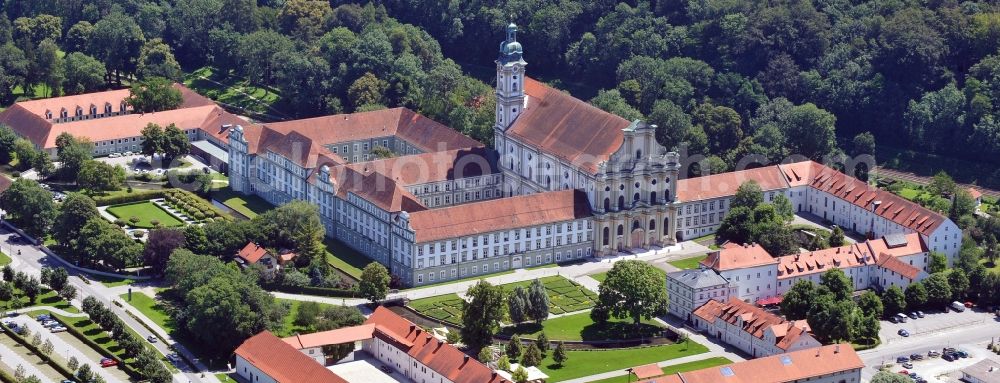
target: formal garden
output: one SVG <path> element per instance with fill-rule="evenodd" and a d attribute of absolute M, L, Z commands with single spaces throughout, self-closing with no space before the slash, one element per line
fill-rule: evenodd
<path fill-rule="evenodd" d="M 549 299 L 549 314 L 557 315 L 589 309 L 593 307 L 598 295 L 573 281 L 561 276 L 552 276 L 540 279 Z M 457 324 L 462 322 L 461 312 L 463 300 L 456 294 L 447 294 L 439 296 L 413 300 L 406 305 L 421 314 L 442 321 Z M 502 285 L 500 286 L 508 293 L 518 287 L 528 287 L 533 281 L 525 281 Z"/>
<path fill-rule="evenodd" d="M 140 228 L 145 229 L 177 227 L 184 226 L 184 222 L 179 219 L 151 201 L 144 201 L 108 206 L 107 212 L 116 217 L 116 221 L 132 228 Z"/>

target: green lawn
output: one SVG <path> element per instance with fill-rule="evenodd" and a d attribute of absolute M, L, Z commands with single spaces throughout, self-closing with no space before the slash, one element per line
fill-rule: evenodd
<path fill-rule="evenodd" d="M 580 340 L 593 341 L 623 339 L 632 339 L 652 336 L 663 330 L 662 326 L 655 321 L 643 321 L 639 327 L 633 326 L 630 319 L 621 320 L 613 319 L 603 326 L 596 324 L 590 319 L 590 311 L 546 320 L 540 325 L 533 323 L 523 323 L 517 326 L 503 328 L 502 333 L 510 335 L 517 333 L 523 338 L 536 338 L 541 332 L 545 333 L 548 339 L 553 340 L 580 341 Z"/>
<path fill-rule="evenodd" d="M 351 248 L 339 241 L 331 238 L 324 238 L 324 242 L 328 255 L 327 259 L 329 264 L 356 279 L 360 279 L 363 268 L 374 261 L 370 258 Z"/>
<path fill-rule="evenodd" d="M 723 357 L 714 357 L 711 358 L 684 363 L 663 367 L 662 370 L 664 375 L 675 374 L 679 372 L 685 372 L 699 370 L 712 367 L 725 365 L 733 362 Z M 621 375 L 621 376 L 589 382 L 592 383 L 620 383 L 624 380 L 626 380 L 626 375 Z"/>
<path fill-rule="evenodd" d="M 230 377 L 229 374 L 225 373 L 219 373 L 214 375 L 216 376 L 216 377 L 220 382 L 225 383 L 237 383 L 238 381 Z"/>
<path fill-rule="evenodd" d="M 538 367 L 549 376 L 548 382 L 557 382 L 611 371 L 620 370 L 631 367 L 704 353 L 708 351 L 707 347 L 690 341 L 685 343 L 648 347 L 605 350 L 581 351 L 567 351 L 568 360 L 561 367 L 556 365 L 552 358 L 552 351 L 548 352 L 546 357 Z"/>
<path fill-rule="evenodd" d="M 258 196 L 252 195 L 245 195 L 234 191 L 228 187 L 226 187 L 212 192 L 211 198 L 218 201 L 224 205 L 248 218 L 253 218 L 275 207 Z"/>
<path fill-rule="evenodd" d="M 88 277 L 93 280 L 96 280 L 106 287 L 115 287 L 128 285 L 133 284 L 134 280 L 127 278 L 119 278 L 107 277 L 96 275 Z"/>
<path fill-rule="evenodd" d="M 693 269 L 698 267 L 701 261 L 703 261 L 708 255 L 702 255 L 693 257 L 681 259 L 673 261 L 669 261 L 668 263 L 674 266 L 683 270 L 686 269 Z"/>
<path fill-rule="evenodd" d="M 14 289 L 14 298 L 10 300 L 0 300 L 0 307 L 5 309 L 10 308 L 22 308 L 36 306 L 50 306 L 72 313 L 79 313 L 79 310 L 64 300 L 55 292 L 49 289 L 43 287 L 42 293 L 37 296 L 34 304 L 30 304 L 28 297 L 24 295 L 22 291 L 18 289 Z"/>
<path fill-rule="evenodd" d="M 159 222 L 159 227 L 175 227 L 184 226 L 183 222 L 173 216 L 157 205 L 149 201 L 110 206 L 106 211 L 133 227 L 140 228 L 151 228 L 155 227 L 152 223 L 153 219 Z M 136 217 L 140 220 L 135 223 L 131 222 L 131 217 Z"/>
<path fill-rule="evenodd" d="M 987 259 L 981 259 L 980 262 L 983 266 L 987 268 L 987 271 L 1000 273 L 1000 262 L 992 263 Z"/>
<path fill-rule="evenodd" d="M 128 302 L 128 293 L 119 296 L 126 302 L 130 304 L 141 312 L 145 316 L 169 333 L 174 332 L 174 323 L 166 311 L 165 307 L 153 298 L 141 292 L 132 292 L 132 302 Z"/>
<path fill-rule="evenodd" d="M 588 275 L 592 278 L 598 281 L 599 282 L 604 282 L 604 281 L 607 277 L 607 271 L 595 274 Z M 667 271 L 654 267 L 655 269 L 659 271 L 665 275 Z"/>
<path fill-rule="evenodd" d="M 2 252 L 0 252 L 0 266 L 3 266 L 11 263 L 13 261 L 12 260 L 9 256 Z"/>

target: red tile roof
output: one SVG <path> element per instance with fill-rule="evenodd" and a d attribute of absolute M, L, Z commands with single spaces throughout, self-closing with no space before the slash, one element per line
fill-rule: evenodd
<path fill-rule="evenodd" d="M 246 360 L 279 383 L 348 383 L 348 382 L 271 333 L 265 330 L 243 342 L 235 351 L 236 355 Z"/>
<path fill-rule="evenodd" d="M 403 156 L 366 162 L 348 164 L 350 168 L 360 172 L 371 170 L 384 175 L 394 180 L 401 185 L 407 186 L 493 174 L 498 173 L 495 152 L 490 148 L 478 147 Z"/>
<path fill-rule="evenodd" d="M 525 77 L 525 89 L 526 97 L 524 109 L 508 129 L 507 134 L 525 144 L 532 146 L 591 172 L 596 173 L 598 164 L 607 160 L 622 144 L 624 140 L 623 130 L 632 124 L 627 120 L 605 111 L 533 79 Z"/>
<path fill-rule="evenodd" d="M 894 272 L 912 281 L 918 277 L 921 270 L 914 267 L 893 256 L 884 253 L 879 255 L 879 261 L 878 265 L 886 269 Z"/>
<path fill-rule="evenodd" d="M 410 214 L 410 226 L 416 233 L 415 242 L 420 243 L 510 229 L 580 219 L 591 215 L 590 206 L 585 193 L 577 190 L 563 190 L 511 197 L 422 211 Z"/>
<path fill-rule="evenodd" d="M 865 365 L 850 344 L 844 343 L 813 348 L 748 360 L 747 361 L 693 371 L 679 373 L 655 379 L 644 383 L 781 383 L 803 381 L 849 371 L 863 369 Z"/>
<path fill-rule="evenodd" d="M 268 253 L 267 249 L 253 242 L 249 242 L 245 247 L 240 250 L 237 255 L 240 258 L 244 260 L 249 264 L 255 264 Z"/>
<path fill-rule="evenodd" d="M 721 271 L 746 268 L 774 264 L 779 261 L 774 258 L 762 247 L 758 244 L 754 244 L 742 245 L 734 243 L 726 243 L 721 249 L 710 253 L 700 264 L 717 271 Z"/>
<path fill-rule="evenodd" d="M 716 319 L 725 321 L 735 326 L 740 326 L 743 331 L 759 339 L 764 339 L 765 330 L 771 329 L 777 339 L 776 346 L 782 349 L 786 349 L 790 346 L 803 334 L 807 334 L 810 328 L 806 320 L 789 322 L 780 317 L 765 311 L 761 308 L 745 302 L 735 297 L 730 297 L 728 301 L 724 303 L 712 299 L 695 310 L 692 314 L 710 323 L 714 323 Z"/>
<path fill-rule="evenodd" d="M 392 179 L 371 169 L 363 169 L 357 170 L 351 166 L 345 165 L 338 165 L 330 168 L 330 176 L 335 185 L 336 196 L 346 200 L 348 193 L 353 193 L 374 204 L 385 211 L 392 212 L 406 211 L 411 213 L 426 210 L 426 209 L 413 194 L 406 190 L 398 183 Z"/>
<path fill-rule="evenodd" d="M 981 198 L 983 194 L 978 190 L 974 187 L 969 187 L 967 190 L 973 199 L 977 199 Z"/>
<path fill-rule="evenodd" d="M 182 103 L 178 109 L 144 114 L 130 114 L 74 121 L 55 123 L 45 118 L 46 111 L 52 112 L 54 119 L 58 119 L 62 108 L 66 108 L 70 116 L 74 116 L 77 105 L 83 108 L 85 114 L 89 116 L 91 103 L 97 107 L 98 113 L 104 113 L 104 105 L 109 102 L 115 112 L 119 111 L 121 102 L 129 95 L 129 89 L 117 90 L 18 102 L 0 114 L 0 122 L 11 127 L 16 132 L 42 148 L 55 148 L 55 138 L 61 133 L 66 132 L 78 137 L 86 137 L 95 142 L 122 138 L 139 136 L 142 129 L 149 123 L 155 123 L 164 127 L 172 123 L 183 129 L 216 129 L 206 124 L 213 118 L 238 119 L 215 105 L 212 101 L 179 84 L 173 86 L 181 91 Z"/>
<path fill-rule="evenodd" d="M 821 273 L 834 268 L 839 269 L 876 264 L 875 254 L 871 252 L 868 246 L 864 244 L 851 244 L 849 245 L 778 257 L 779 262 L 777 278 L 784 279 L 817 273 Z"/>
<path fill-rule="evenodd" d="M 364 324 L 362 325 L 347 327 L 331 330 L 308 334 L 299 334 L 281 339 L 286 343 L 300 350 L 302 349 L 341 344 L 354 342 L 373 338 L 376 324 Z"/>
<path fill-rule="evenodd" d="M 806 161 L 797 163 L 779 165 L 791 186 L 798 186 L 807 185 L 818 190 L 826 192 L 855 205 L 870 211 L 873 207 L 873 202 L 881 202 L 875 213 L 880 216 L 929 237 L 947 218 L 937 213 L 889 192 L 878 189 L 836 170 L 812 161 Z"/>
<path fill-rule="evenodd" d="M 482 146 L 482 144 L 464 135 L 433 120 L 406 108 L 399 107 L 374 111 L 335 115 L 267 124 L 268 127 L 284 134 L 295 131 L 321 145 L 393 136 L 400 137 L 425 152 L 432 152 Z"/>
<path fill-rule="evenodd" d="M 775 166 L 768 166 L 759 168 L 715 174 L 693 178 L 681 179 L 677 181 L 677 197 L 681 202 L 696 201 L 733 196 L 741 184 L 751 180 L 756 182 L 764 192 L 768 191 L 787 188 L 788 185 L 782 172 Z"/>
<path fill-rule="evenodd" d="M 632 372 L 638 380 L 646 379 L 658 376 L 664 375 L 662 370 L 657 363 L 653 363 L 649 364 L 635 367 L 632 368 Z"/>
<path fill-rule="evenodd" d="M 387 341 L 396 343 L 411 357 L 430 368 L 449 381 L 456 383 L 511 383 L 474 358 L 470 357 L 454 347 L 437 339 L 423 329 L 388 309 L 380 306 L 375 311 L 364 323 L 377 325 L 375 335 Z"/>

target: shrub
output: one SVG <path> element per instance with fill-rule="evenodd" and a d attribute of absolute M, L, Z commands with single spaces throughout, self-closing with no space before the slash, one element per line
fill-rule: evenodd
<path fill-rule="evenodd" d="M 143 237 L 144 233 L 140 231 L 133 231 L 132 234 L 136 239 L 139 239 Z"/>
<path fill-rule="evenodd" d="M 116 219 L 114 222 L 114 224 L 120 227 L 125 227 L 126 225 L 126 224 L 123 220 L 119 219 Z"/>
<path fill-rule="evenodd" d="M 129 220 L 133 225 L 139 222 L 140 220 L 140 218 L 136 216 L 131 216 L 129 219 Z"/>
<path fill-rule="evenodd" d="M 202 220 L 206 218 L 205 214 L 199 211 L 199 212 L 194 213 L 194 218 L 197 220 Z"/>
<path fill-rule="evenodd" d="M 21 173 L 19 171 L 15 171 L 11 174 L 13 178 L 17 178 L 21 177 Z"/>

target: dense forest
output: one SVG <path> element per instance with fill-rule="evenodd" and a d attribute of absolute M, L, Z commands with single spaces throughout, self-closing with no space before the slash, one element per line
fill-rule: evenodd
<path fill-rule="evenodd" d="M 118 85 L 136 78 L 159 76 L 177 79 L 183 72 L 209 66 L 280 93 L 282 115 L 300 117 L 399 106 L 412 108 L 489 144 L 493 116 L 492 69 L 505 24 L 518 22 L 530 74 L 626 118 L 643 118 L 658 126 L 658 139 L 665 145 L 708 156 L 712 171 L 731 170 L 744 155 L 754 153 L 774 162 L 794 153 L 819 160 L 830 154 L 875 154 L 875 141 L 924 153 L 995 163 L 1000 149 L 1000 4 L 984 1 L 748 1 L 726 0 L 591 1 L 571 0 L 457 1 L 393 0 L 364 4 L 335 0 L 17 0 L 4 2 L 0 28 L 0 97 L 12 103 L 16 89 L 43 83 L 48 94 L 84 92 Z"/>

